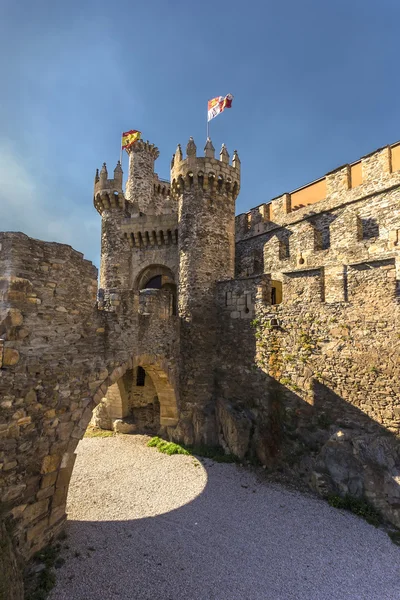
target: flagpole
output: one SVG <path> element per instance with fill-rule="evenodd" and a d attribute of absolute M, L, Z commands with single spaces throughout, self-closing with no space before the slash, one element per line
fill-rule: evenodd
<path fill-rule="evenodd" d="M 122 146 L 122 134 L 121 132 L 121 136 L 120 140 L 121 138 L 120 154 L 120 162 L 122 168 L 122 151 L 123 153 Z"/>
<path fill-rule="evenodd" d="M 209 126 L 208 113 L 208 109 L 207 112 L 207 141 L 209 137 Z"/>

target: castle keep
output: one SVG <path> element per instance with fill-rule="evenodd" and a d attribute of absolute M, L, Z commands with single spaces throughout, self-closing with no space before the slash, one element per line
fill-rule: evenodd
<path fill-rule="evenodd" d="M 94 177 L 94 205 L 102 220 L 100 281 L 95 267 L 69 246 L 30 239 L 22 233 L 0 233 L 0 499 L 15 524 L 13 535 L 18 552 L 28 558 L 57 532 L 64 522 L 67 493 L 77 445 L 92 417 L 99 426 L 123 432 L 149 431 L 189 445 L 219 445 L 240 458 L 255 460 L 269 468 L 288 467 L 322 495 L 332 493 L 366 498 L 393 523 L 400 527 L 400 365 L 399 290 L 400 268 L 400 145 L 388 146 L 332 172 L 312 184 L 235 217 L 235 201 L 239 193 L 241 166 L 237 152 L 230 157 L 224 145 L 217 157 L 209 139 L 202 155 L 191 138 L 184 155 L 179 145 L 172 159 L 170 181 L 161 180 L 153 170 L 158 148 L 139 139 L 129 150 L 129 170 L 125 193 L 120 163 L 110 178 L 105 164 Z"/>

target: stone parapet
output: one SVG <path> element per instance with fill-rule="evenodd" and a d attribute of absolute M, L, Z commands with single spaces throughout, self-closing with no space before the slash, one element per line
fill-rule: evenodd
<path fill-rule="evenodd" d="M 316 215 L 354 203 L 367 197 L 377 195 L 400 185 L 400 161 L 392 159 L 394 150 L 398 145 L 380 149 L 362 158 L 360 162 L 361 166 L 361 182 L 352 179 L 353 167 L 359 164 L 345 165 L 336 169 L 325 176 L 326 197 L 316 202 L 312 202 L 294 210 L 292 206 L 291 198 L 294 193 L 286 194 L 269 202 L 269 215 L 263 219 L 254 219 L 254 214 L 258 211 L 265 214 L 264 204 L 236 217 L 236 242 L 274 230 L 283 226 L 294 224 L 306 218 L 311 214 Z M 319 179 L 316 183 L 305 186 L 302 190 L 310 189 L 310 198 L 313 186 L 324 181 Z"/>
<path fill-rule="evenodd" d="M 196 147 L 191 137 L 187 147 L 187 158 L 183 158 L 180 146 L 178 148 L 172 160 L 171 171 L 171 189 L 173 195 L 177 196 L 185 189 L 198 188 L 209 193 L 230 197 L 236 199 L 240 190 L 240 162 L 236 150 L 233 158 L 232 165 L 229 164 L 229 155 L 224 145 L 223 146 L 220 153 L 220 160 L 214 158 L 214 151 L 210 139 L 207 143 L 204 157 L 198 157 L 196 154 Z"/>
<path fill-rule="evenodd" d="M 100 172 L 97 169 L 96 173 L 94 187 L 94 206 L 101 216 L 104 210 L 119 209 L 125 209 L 125 199 L 122 188 L 123 184 L 123 173 L 119 160 L 117 166 L 114 171 L 114 179 L 108 179 L 108 174 L 106 164 L 105 162 Z"/>
<path fill-rule="evenodd" d="M 132 218 L 124 220 L 121 225 L 121 232 L 128 241 L 131 247 L 142 248 L 169 245 L 176 245 L 178 241 L 178 226 L 177 215 L 171 214 L 169 215 L 142 215 L 132 216 Z"/>

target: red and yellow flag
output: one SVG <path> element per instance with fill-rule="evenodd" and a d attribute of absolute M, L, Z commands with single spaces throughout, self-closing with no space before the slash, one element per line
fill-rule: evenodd
<path fill-rule="evenodd" d="M 228 94 L 224 97 L 220 96 L 212 99 L 208 101 L 208 121 L 214 118 L 225 110 L 225 108 L 231 108 L 232 104 L 233 96 L 230 94 Z"/>
<path fill-rule="evenodd" d="M 136 130 L 129 130 L 131 131 L 124 132 L 122 135 L 122 144 L 121 142 L 122 149 L 126 149 L 132 146 L 137 140 L 141 138 L 141 132 Z"/>

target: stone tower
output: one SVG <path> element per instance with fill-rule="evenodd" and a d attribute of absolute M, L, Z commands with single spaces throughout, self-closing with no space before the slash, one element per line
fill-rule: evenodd
<path fill-rule="evenodd" d="M 130 255 L 129 246 L 120 231 L 120 224 L 126 210 L 126 202 L 123 191 L 123 173 L 119 160 L 114 172 L 114 179 L 108 179 L 108 174 L 105 162 L 100 172 L 96 171 L 94 186 L 94 206 L 102 217 L 101 234 L 101 256 L 100 279 L 100 288 L 107 289 L 126 289 L 129 284 L 129 265 Z"/>
<path fill-rule="evenodd" d="M 235 151 L 231 166 L 228 152 L 223 144 L 218 161 L 214 156 L 214 148 L 209 138 L 206 144 L 204 157 L 197 157 L 195 142 L 190 138 L 186 150 L 187 158 L 183 159 L 182 152 L 179 145 L 172 161 L 171 176 L 171 189 L 173 197 L 178 201 L 179 257 L 179 281 L 178 308 L 180 320 L 180 355 L 185 364 L 180 366 L 180 392 L 182 417 L 193 424 L 193 434 L 196 443 L 216 443 L 213 390 L 214 386 L 213 370 L 215 362 L 216 310 L 215 295 L 216 281 L 234 278 L 235 254 L 235 203 L 240 187 L 240 161 Z"/>
<path fill-rule="evenodd" d="M 108 178 L 107 168 L 104 163 L 100 172 L 96 172 L 94 192 L 94 204 L 102 219 L 102 232 L 100 282 L 100 287 L 105 290 L 132 290 L 136 286 L 142 270 L 149 268 L 153 265 L 163 265 L 177 276 L 177 216 L 176 203 L 170 199 L 170 183 L 159 179 L 154 170 L 154 163 L 159 155 L 158 147 L 147 141 L 139 140 L 128 149 L 129 161 L 129 172 L 124 195 L 123 190 L 123 173 L 119 161 L 112 180 Z"/>
<path fill-rule="evenodd" d="M 158 158 L 159 154 L 158 148 L 151 143 L 139 140 L 128 149 L 129 161 L 129 169 L 128 180 L 126 186 L 126 199 L 134 204 L 140 212 L 146 214 L 151 206 L 154 194 L 154 161 Z"/>

